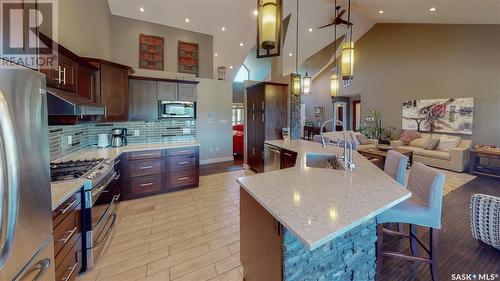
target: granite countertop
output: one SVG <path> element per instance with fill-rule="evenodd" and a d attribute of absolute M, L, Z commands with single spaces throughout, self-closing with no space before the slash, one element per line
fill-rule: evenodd
<path fill-rule="evenodd" d="M 51 190 L 52 212 L 57 208 L 69 198 L 83 187 L 86 185 L 90 185 L 91 183 L 90 181 L 82 179 L 78 179 L 74 180 L 53 182 L 51 184 Z"/>
<path fill-rule="evenodd" d="M 194 142 L 189 142 L 162 144 L 129 144 L 129 145 L 117 148 L 110 147 L 106 148 L 94 148 L 90 147 L 55 160 L 50 162 L 60 162 L 65 161 L 98 158 L 115 159 L 121 155 L 122 153 L 134 151 L 141 151 L 170 148 L 177 148 L 199 146 L 198 142 L 192 141 Z M 73 194 L 86 184 L 90 184 L 90 181 L 82 179 L 77 179 L 77 180 L 53 182 L 51 184 L 52 211 L 54 211 L 58 207 Z"/>
<path fill-rule="evenodd" d="M 294 140 L 287 142 L 280 140 L 273 140 L 265 143 L 292 151 L 297 152 L 296 167 L 239 178 L 237 182 L 252 196 L 272 215 L 285 227 L 294 234 L 311 250 L 315 249 L 356 227 L 395 205 L 411 197 L 410 192 L 360 154 L 354 151 L 353 156 L 356 167 L 353 171 L 316 168 L 306 167 L 307 154 L 337 155 L 338 149 L 332 146 L 324 148 L 318 143 L 301 140 Z"/>

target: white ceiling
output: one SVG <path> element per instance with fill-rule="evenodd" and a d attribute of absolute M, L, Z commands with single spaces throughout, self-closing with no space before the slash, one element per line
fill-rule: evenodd
<path fill-rule="evenodd" d="M 228 69 L 229 77 L 233 77 L 249 51 L 255 44 L 256 32 L 256 17 L 252 14 L 256 7 L 256 0 L 108 0 L 112 14 L 171 26 L 184 29 L 214 35 L 214 52 L 219 55 L 214 57 L 214 76 L 217 66 L 225 65 Z M 483 24 L 500 24 L 500 0 L 353 0 L 353 7 L 354 37 L 358 38 L 378 22 L 407 23 Z M 328 22 L 333 12 L 333 0 L 300 0 L 299 37 L 299 63 L 325 46 L 333 40 L 333 29 L 329 27 L 318 31 L 315 27 Z M 293 71 L 295 62 L 295 17 L 292 17 L 283 52 L 283 70 L 285 74 Z M 284 0 L 284 15 L 295 14 L 296 6 L 296 0 Z M 429 12 L 430 7 L 438 8 L 436 12 Z M 378 10 L 384 10 L 384 14 L 380 15 Z M 140 6 L 144 8 L 144 12 L 139 11 Z M 290 52 L 294 53 L 292 57 L 287 56 Z M 345 5 L 345 0 L 338 2 Z M 315 28 L 309 33 L 308 28 Z M 184 21 L 189 17 L 189 22 Z M 225 31 L 220 30 L 225 26 Z M 244 43 L 242 48 L 239 43 Z M 233 65 L 233 69 L 228 68 Z"/>

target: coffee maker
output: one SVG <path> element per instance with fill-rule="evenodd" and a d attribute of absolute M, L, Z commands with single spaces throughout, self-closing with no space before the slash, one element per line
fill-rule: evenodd
<path fill-rule="evenodd" d="M 111 143 L 112 147 L 119 147 L 127 145 L 127 129 L 125 128 L 115 128 L 113 129 L 112 130 L 112 141 Z"/>

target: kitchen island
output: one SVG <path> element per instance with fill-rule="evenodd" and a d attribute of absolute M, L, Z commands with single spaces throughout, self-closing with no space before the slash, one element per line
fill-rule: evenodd
<path fill-rule="evenodd" d="M 346 169 L 343 161 L 336 161 L 337 148 L 330 146 L 323 148 L 319 144 L 302 140 L 293 140 L 288 142 L 278 140 L 265 142 L 269 145 L 297 153 L 296 165 L 291 168 L 239 178 L 240 188 L 240 205 L 241 260 L 246 281 L 259 280 L 303 280 L 307 275 L 307 280 L 374 280 L 376 263 L 375 258 L 376 227 L 375 216 L 410 197 L 411 193 L 361 155 L 355 152 L 353 156 L 356 167 L 353 171 Z M 334 167 L 325 168 L 328 164 Z"/>

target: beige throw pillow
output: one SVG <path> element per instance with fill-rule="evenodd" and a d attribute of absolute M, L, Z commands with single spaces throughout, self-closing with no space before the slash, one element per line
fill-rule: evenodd
<path fill-rule="evenodd" d="M 439 144 L 440 140 L 441 139 L 436 139 L 430 138 L 424 143 L 423 148 L 427 150 L 435 150 Z"/>
<path fill-rule="evenodd" d="M 457 147 L 458 145 L 461 141 L 461 137 L 456 136 L 452 136 L 442 135 L 439 140 L 439 143 L 436 149 L 437 150 L 441 151 L 448 152 L 453 148 Z"/>
<path fill-rule="evenodd" d="M 420 147 L 424 147 L 425 143 L 427 142 L 429 138 L 427 137 L 421 137 L 416 139 L 415 139 L 410 142 L 409 145 L 411 146 Z"/>
<path fill-rule="evenodd" d="M 360 144 L 363 145 L 370 144 L 370 143 L 366 136 L 362 134 L 360 134 L 356 135 L 356 136 Z"/>

